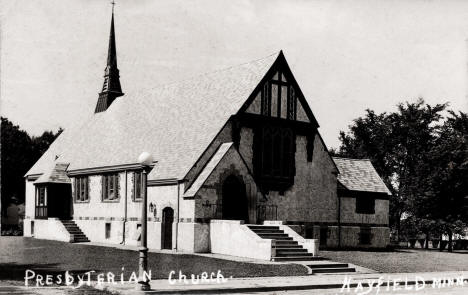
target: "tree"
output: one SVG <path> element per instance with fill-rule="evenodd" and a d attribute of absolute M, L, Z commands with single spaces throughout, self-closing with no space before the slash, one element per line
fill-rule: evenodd
<path fill-rule="evenodd" d="M 438 167 L 444 163 L 445 159 L 434 160 L 436 150 L 440 143 L 441 136 L 445 131 L 447 124 L 456 124 L 449 119 L 444 124 L 442 113 L 447 109 L 447 104 L 439 104 L 432 106 L 424 103 L 422 98 L 413 103 L 408 102 L 399 104 L 396 112 L 377 114 L 371 110 L 366 110 L 366 115 L 353 121 L 348 133 L 340 132 L 341 145 L 338 151 L 338 155 L 357 158 L 369 158 L 392 193 L 390 200 L 390 225 L 398 231 L 400 230 L 400 221 L 404 213 L 417 219 L 434 220 L 437 205 L 441 203 L 433 196 L 441 189 L 433 186 L 442 179 L 436 175 Z M 452 142 L 447 142 L 444 147 L 447 151 L 451 149 Z M 456 127 L 461 124 L 457 120 Z"/>
<path fill-rule="evenodd" d="M 1 117 L 1 198 L 2 210 L 5 210 L 12 197 L 17 198 L 20 202 L 24 202 L 25 196 L 25 192 L 24 175 L 41 156 L 55 139 L 63 130 L 60 128 L 58 132 L 46 131 L 40 136 L 31 138 L 26 131 L 21 130 L 19 126 L 15 125 L 6 118 Z"/>

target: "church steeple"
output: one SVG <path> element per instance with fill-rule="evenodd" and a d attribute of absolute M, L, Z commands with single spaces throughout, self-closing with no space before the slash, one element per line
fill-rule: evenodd
<path fill-rule="evenodd" d="M 114 2 L 113 2 L 111 23 L 108 52 L 107 63 L 105 70 L 103 87 L 101 93 L 99 93 L 99 96 L 95 111 L 95 113 L 106 111 L 107 109 L 117 97 L 124 95 L 123 91 L 122 93 L 119 77 L 119 71 L 117 67 L 117 59 L 115 39 L 114 22 Z"/>

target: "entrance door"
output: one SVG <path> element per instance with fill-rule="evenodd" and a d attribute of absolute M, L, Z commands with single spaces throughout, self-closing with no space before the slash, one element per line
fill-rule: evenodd
<path fill-rule="evenodd" d="M 162 224 L 162 241 L 161 246 L 162 244 L 162 249 L 172 249 L 172 228 L 174 216 L 174 211 L 171 207 L 167 207 L 163 209 Z"/>
<path fill-rule="evenodd" d="M 249 221 L 248 214 L 248 204 L 245 187 L 244 183 L 240 179 L 232 175 L 227 177 L 223 185 L 222 192 L 222 218 L 229 220 L 242 220 L 246 223 L 250 222 Z"/>

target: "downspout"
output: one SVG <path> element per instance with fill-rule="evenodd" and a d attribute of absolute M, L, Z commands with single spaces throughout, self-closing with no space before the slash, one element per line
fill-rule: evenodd
<path fill-rule="evenodd" d="M 125 170 L 125 184 L 124 203 L 124 218 L 123 225 L 122 238 L 122 242 L 119 244 L 125 244 L 126 238 L 125 236 L 127 219 L 127 203 L 128 185 L 128 172 L 129 171 Z"/>
<path fill-rule="evenodd" d="M 341 248 L 341 197 L 338 190 L 337 189 L 338 203 L 338 248 Z"/>
<path fill-rule="evenodd" d="M 179 207 L 180 197 L 180 183 L 181 182 L 177 181 L 177 213 L 176 232 L 175 249 L 178 250 L 178 236 L 179 234 L 178 229 L 179 217 L 179 213 L 180 205 Z"/>

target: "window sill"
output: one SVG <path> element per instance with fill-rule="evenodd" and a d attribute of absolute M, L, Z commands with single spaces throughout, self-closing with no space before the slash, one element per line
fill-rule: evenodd
<path fill-rule="evenodd" d="M 90 200 L 86 200 L 88 201 L 74 201 L 75 204 L 90 203 Z"/>
<path fill-rule="evenodd" d="M 105 203 L 120 203 L 120 199 L 116 200 L 103 200 L 100 202 Z"/>

